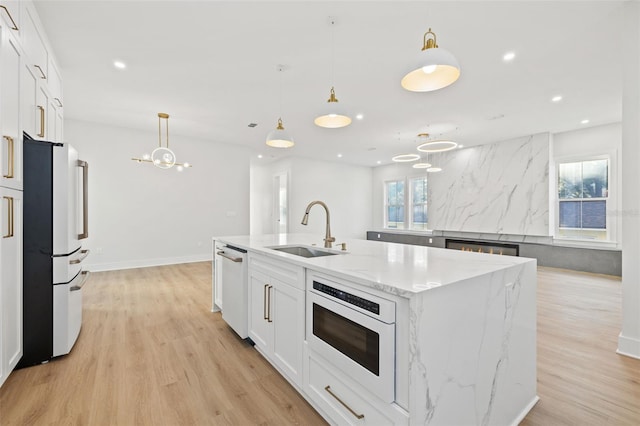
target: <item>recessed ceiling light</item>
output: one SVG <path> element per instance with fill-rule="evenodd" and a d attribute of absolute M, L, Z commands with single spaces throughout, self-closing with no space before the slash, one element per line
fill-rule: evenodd
<path fill-rule="evenodd" d="M 124 62 L 117 60 L 113 62 L 113 64 L 115 68 L 120 69 L 124 69 L 126 68 L 126 64 Z"/>
<path fill-rule="evenodd" d="M 563 98 L 562 96 L 558 95 L 554 96 L 551 100 L 553 102 L 558 102 L 562 100 Z"/>
<path fill-rule="evenodd" d="M 343 155 L 340 153 L 338 154 L 337 155 L 338 158 L 342 158 Z"/>
<path fill-rule="evenodd" d="M 512 61 L 515 57 L 515 53 L 513 52 L 508 52 L 503 55 L 503 61 L 508 62 Z"/>
<path fill-rule="evenodd" d="M 261 155 L 260 153 L 257 157 L 260 159 L 264 158 L 263 157 L 262 153 Z"/>
<path fill-rule="evenodd" d="M 460 149 L 464 147 L 464 145 L 460 144 L 458 145 L 458 149 Z"/>
<path fill-rule="evenodd" d="M 382 164 L 382 161 L 378 160 L 377 163 L 378 164 Z"/>
<path fill-rule="evenodd" d="M 585 119 L 581 121 L 581 124 L 588 124 L 589 122 L 589 120 L 587 119 Z"/>
<path fill-rule="evenodd" d="M 362 120 L 364 117 L 364 115 L 362 114 L 357 114 L 356 117 L 357 120 Z"/>

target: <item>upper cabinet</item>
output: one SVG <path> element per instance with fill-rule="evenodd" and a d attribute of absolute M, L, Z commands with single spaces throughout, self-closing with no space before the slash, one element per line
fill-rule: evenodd
<path fill-rule="evenodd" d="M 0 25 L 4 27 L 5 25 L 12 31 L 14 35 L 19 39 L 21 31 L 21 26 L 20 17 L 21 13 L 20 0 L 0 0 Z"/>
<path fill-rule="evenodd" d="M 21 37 L 26 59 L 29 66 L 33 67 L 40 79 L 47 80 L 48 76 L 49 55 L 44 36 L 41 27 L 37 13 L 34 6 L 31 2 L 23 2 L 22 15 L 21 23 L 22 23 Z"/>
<path fill-rule="evenodd" d="M 0 134 L 2 139 L 0 143 L 0 186 L 22 190 L 22 134 L 20 119 L 20 93 L 21 49 L 10 29 L 5 22 L 0 21 Z"/>

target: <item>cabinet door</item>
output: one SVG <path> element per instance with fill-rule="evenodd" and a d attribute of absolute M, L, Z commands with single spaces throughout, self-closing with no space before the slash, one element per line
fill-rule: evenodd
<path fill-rule="evenodd" d="M 271 295 L 269 280 L 267 276 L 254 271 L 249 271 L 249 337 L 253 340 L 256 345 L 266 353 L 271 353 L 272 341 L 271 337 L 272 329 L 272 324 L 269 312 L 270 295 Z"/>
<path fill-rule="evenodd" d="M 21 67 L 20 82 L 21 123 L 24 131 L 35 139 L 39 130 L 36 130 L 39 125 L 39 112 L 37 106 L 37 102 L 38 80 L 32 69 L 27 64 L 23 63 Z"/>
<path fill-rule="evenodd" d="M 15 367 L 22 355 L 23 344 L 22 327 L 22 227 L 22 193 L 15 190 L 0 188 L 0 228 L 2 234 L 0 238 L 0 329 L 1 351 L 0 386 Z"/>
<path fill-rule="evenodd" d="M 23 2 L 21 21 L 21 38 L 26 56 L 26 62 L 29 67 L 33 69 L 38 77 L 44 81 L 48 78 L 49 57 L 45 41 L 44 33 L 41 28 L 40 21 L 34 6 L 32 2 Z"/>
<path fill-rule="evenodd" d="M 10 29 L 15 36 L 19 38 L 21 30 L 20 15 L 20 6 L 18 0 L 3 0 L 0 4 L 2 6 L 4 6 L 0 8 L 0 26 L 6 26 Z"/>
<path fill-rule="evenodd" d="M 2 136 L 0 152 L 0 185 L 16 189 L 22 189 L 22 133 L 20 129 L 20 94 L 19 90 L 21 58 L 20 49 L 15 40 L 7 28 L 0 25 L 1 42 L 0 57 L 0 74 L 1 78 L 0 89 L 0 127 Z"/>
<path fill-rule="evenodd" d="M 281 370 L 297 385 L 302 386 L 303 345 L 304 337 L 305 306 L 304 291 L 272 279 L 273 284 L 271 306 L 273 323 L 273 360 Z"/>

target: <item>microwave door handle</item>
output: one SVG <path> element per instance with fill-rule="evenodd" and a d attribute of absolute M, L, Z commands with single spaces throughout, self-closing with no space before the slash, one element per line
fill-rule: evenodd
<path fill-rule="evenodd" d="M 83 232 L 78 235 L 78 239 L 84 239 L 88 238 L 88 163 L 79 159 L 77 165 L 83 169 L 82 187 L 83 195 L 82 218 L 83 216 Z"/>

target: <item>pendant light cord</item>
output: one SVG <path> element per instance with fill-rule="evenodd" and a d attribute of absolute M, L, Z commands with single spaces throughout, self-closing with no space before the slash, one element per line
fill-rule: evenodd
<path fill-rule="evenodd" d="M 331 53 L 332 57 L 331 64 L 331 77 L 330 75 L 332 87 L 335 85 L 335 30 L 335 18 L 331 18 Z"/>

